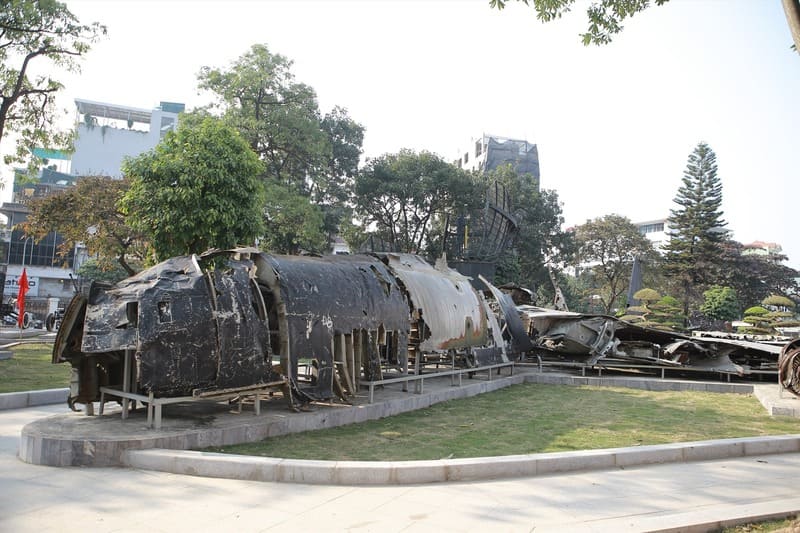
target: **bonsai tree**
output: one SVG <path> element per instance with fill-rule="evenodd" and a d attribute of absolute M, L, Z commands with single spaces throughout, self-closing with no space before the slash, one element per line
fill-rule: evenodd
<path fill-rule="evenodd" d="M 626 309 L 626 312 L 620 319 L 627 322 L 643 325 L 647 320 L 647 316 L 651 311 L 648 306 L 648 304 L 658 301 L 661 297 L 659 293 L 653 289 L 649 288 L 642 288 L 633 295 L 634 299 L 642 302 L 642 305 L 638 306 L 631 306 Z"/>

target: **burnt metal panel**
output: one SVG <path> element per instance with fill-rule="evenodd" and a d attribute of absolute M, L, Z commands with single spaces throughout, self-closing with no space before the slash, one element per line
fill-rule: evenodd
<path fill-rule="evenodd" d="M 533 349 L 533 344 L 525 329 L 517 308 L 511 296 L 503 292 L 498 288 L 493 285 L 484 277 L 480 275 L 480 279 L 489 290 L 499 307 L 511 340 L 511 349 L 516 353 L 522 353 Z"/>
<path fill-rule="evenodd" d="M 90 354 L 104 355 L 110 363 L 125 349 L 135 350 L 138 392 L 164 397 L 190 394 L 196 391 L 224 389 L 273 381 L 268 329 L 257 304 L 250 273 L 254 268 L 251 261 L 220 262 L 211 275 L 204 273 L 194 256 L 170 259 L 121 282 L 111 289 L 91 289 L 85 307 L 70 305 L 65 322 L 67 337 L 59 344 L 62 358 L 88 358 Z M 69 348 L 80 337 L 80 350 Z M 72 365 L 78 367 L 84 362 L 75 360 Z M 82 336 L 77 332 L 82 321 Z"/>
<path fill-rule="evenodd" d="M 624 322 L 613 317 L 601 315 L 587 315 L 543 309 L 530 306 L 520 306 L 528 325 L 528 331 L 537 348 L 589 365 L 613 359 L 633 364 L 646 362 L 666 366 L 684 367 L 707 371 L 746 374 L 753 370 L 774 370 L 780 347 L 742 340 L 683 335 L 679 333 L 647 328 Z"/>
<path fill-rule="evenodd" d="M 488 343 L 488 323 L 485 309 L 478 295 L 472 287 L 468 278 L 446 266 L 445 261 L 439 260 L 435 268 L 418 256 L 409 254 L 383 254 L 382 257 L 402 283 L 408 294 L 412 308 L 412 315 L 416 314 L 425 322 L 427 335 L 422 337 L 420 345 L 421 350 L 431 352 L 480 346 Z"/>
<path fill-rule="evenodd" d="M 786 344 L 782 349 L 779 358 L 779 382 L 782 387 L 788 390 L 796 396 L 800 396 L 800 338 Z"/>
<path fill-rule="evenodd" d="M 305 388 L 304 392 L 314 396 L 328 398 L 332 396 L 333 339 L 336 334 L 350 334 L 363 330 L 373 332 L 380 329 L 399 333 L 397 351 L 401 360 L 396 362 L 402 367 L 406 365 L 407 341 L 410 324 L 408 307 L 405 296 L 386 266 L 371 256 L 335 256 L 317 257 L 295 256 L 277 256 L 262 254 L 261 258 L 271 266 L 280 291 L 280 299 L 285 309 L 286 331 L 281 332 L 289 353 L 280 355 L 290 358 L 290 376 L 296 380 L 298 376 L 298 363 L 305 359 L 316 359 L 319 373 L 316 383 Z M 379 354 L 373 353 L 366 365 Z"/>
<path fill-rule="evenodd" d="M 234 388 L 274 381 L 277 377 L 272 375 L 272 356 L 270 348 L 269 330 L 261 309 L 257 286 L 249 276 L 254 264 L 250 261 L 236 261 L 230 260 L 226 269 L 216 269 L 213 275 L 215 298 L 215 314 L 219 357 L 217 378 L 213 388 Z"/>

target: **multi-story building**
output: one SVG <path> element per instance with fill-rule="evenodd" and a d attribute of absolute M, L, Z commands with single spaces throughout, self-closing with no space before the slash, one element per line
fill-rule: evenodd
<path fill-rule="evenodd" d="M 748 244 L 743 244 L 742 255 L 748 255 L 771 256 L 777 254 L 781 254 L 782 248 L 779 244 L 770 242 L 759 241 L 755 241 Z"/>
<path fill-rule="evenodd" d="M 640 233 L 646 237 L 652 242 L 655 249 L 661 251 L 663 247 L 669 240 L 667 219 L 657 219 L 641 222 L 634 222 L 634 225 L 638 228 Z"/>
<path fill-rule="evenodd" d="M 479 274 L 493 281 L 497 257 L 512 243 L 518 225 L 512 214 L 512 202 L 503 185 L 496 183 L 487 188 L 486 207 L 480 213 L 462 214 L 452 221 L 447 241 L 449 262 L 451 267 L 477 281 Z M 461 150 L 453 165 L 466 170 L 486 173 L 509 164 L 516 173 L 531 177 L 538 191 L 540 182 L 538 150 L 537 146 L 525 140 L 483 134 L 479 138 L 470 140 L 466 150 Z"/>
<path fill-rule="evenodd" d="M 76 123 L 76 138 L 70 166 L 70 173 L 77 176 L 98 175 L 113 177 L 121 177 L 121 162 L 127 156 L 135 156 L 154 148 L 165 134 L 176 127 L 179 113 L 184 112 L 185 104 L 164 102 L 157 108 L 150 110 L 86 100 L 76 99 L 77 118 Z"/>
<path fill-rule="evenodd" d="M 537 145 L 524 140 L 511 139 L 506 137 L 484 134 L 480 137 L 472 140 L 466 150 L 460 151 L 458 157 L 453 163 L 460 168 L 488 172 L 509 163 L 518 174 L 528 174 L 534 177 L 538 188 L 540 178 L 539 159 Z"/>
<path fill-rule="evenodd" d="M 25 268 L 30 287 L 27 297 L 29 309 L 40 319 L 56 305 L 66 303 L 74 292 L 75 273 L 86 258 L 85 248 L 80 244 L 65 255 L 57 253 L 64 240 L 56 231 L 39 241 L 26 236 L 17 225 L 25 221 L 28 214 L 27 203 L 30 199 L 42 197 L 71 186 L 79 176 L 106 176 L 119 179 L 123 159 L 128 156 L 134 157 L 155 147 L 163 136 L 177 125 L 179 113 L 185 109 L 183 104 L 164 102 L 156 109 L 151 110 L 76 99 L 76 135 L 73 154 L 39 149 L 33 150 L 33 156 L 41 159 L 44 167 L 37 180 L 19 179 L 15 176 L 13 201 L 0 204 L 0 211 L 7 219 L 5 229 L 0 230 L 0 273 L 2 292 L 0 296 L 4 302 L 16 296 L 18 287 L 17 282 Z"/>

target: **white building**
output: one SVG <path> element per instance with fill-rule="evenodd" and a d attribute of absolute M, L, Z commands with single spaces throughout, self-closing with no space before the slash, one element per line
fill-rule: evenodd
<path fill-rule="evenodd" d="M 100 175 L 115 177 L 121 177 L 121 162 L 127 156 L 136 156 L 154 148 L 165 134 L 176 127 L 179 113 L 184 110 L 184 104 L 164 102 L 158 107 L 151 110 L 85 100 L 75 99 L 77 111 L 76 138 L 70 165 L 70 173 L 77 176 Z"/>
<path fill-rule="evenodd" d="M 34 156 L 43 158 L 45 166 L 37 184 L 14 184 L 14 200 L 0 205 L 0 212 L 7 217 L 6 229 L 0 230 L 0 277 L 3 281 L 2 301 L 6 302 L 17 295 L 19 277 L 25 268 L 30 283 L 29 308 L 42 321 L 47 312 L 52 310 L 54 303 L 64 305 L 73 293 L 73 279 L 81 263 L 87 258 L 85 248 L 79 245 L 64 258 L 58 255 L 58 249 L 63 240 L 56 232 L 37 242 L 13 227 L 25 220 L 28 214 L 27 201 L 73 185 L 76 176 L 98 176 L 121 177 L 121 163 L 126 156 L 134 157 L 154 148 L 165 134 L 176 127 L 179 113 L 185 109 L 183 104 L 164 102 L 158 107 L 151 110 L 91 101 L 76 99 L 76 138 L 71 156 L 62 152 L 34 149 Z"/>
<path fill-rule="evenodd" d="M 666 245 L 669 240 L 669 236 L 667 233 L 669 230 L 667 219 L 656 219 L 642 222 L 634 222 L 634 225 L 638 228 L 640 233 L 650 240 L 653 244 L 654 248 L 659 251 L 663 251 L 663 246 Z"/>

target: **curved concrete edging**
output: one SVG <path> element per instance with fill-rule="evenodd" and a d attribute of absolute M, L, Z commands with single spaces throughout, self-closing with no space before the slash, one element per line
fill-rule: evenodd
<path fill-rule="evenodd" d="M 62 403 L 66 404 L 69 393 L 69 388 L 59 388 L 53 389 L 37 390 L 7 393 L 0 393 L 0 410 L 16 409 L 44 405 L 48 405 Z"/>
<path fill-rule="evenodd" d="M 337 485 L 388 485 L 483 480 L 546 475 L 579 471 L 608 469 L 676 462 L 687 462 L 784 453 L 800 452 L 800 435 L 727 439 L 623 448 L 478 458 L 383 462 L 375 461 L 330 461 L 286 459 L 231 455 L 215 453 L 158 449 L 124 451 L 122 461 L 129 467 L 188 475 L 258 481 Z"/>

